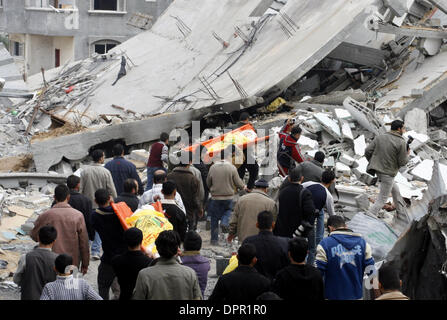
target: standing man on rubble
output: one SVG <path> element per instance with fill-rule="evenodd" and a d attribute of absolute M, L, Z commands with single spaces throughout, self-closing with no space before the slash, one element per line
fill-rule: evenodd
<path fill-rule="evenodd" d="M 117 195 L 112 176 L 109 170 L 103 167 L 104 160 L 105 156 L 103 150 L 98 149 L 93 151 L 92 156 L 94 163 L 91 165 L 83 167 L 81 174 L 81 181 L 80 192 L 91 200 L 93 209 L 99 208 L 95 201 L 95 192 L 100 189 L 106 189 L 115 199 Z M 100 260 L 101 240 L 97 232 L 95 232 L 94 240 L 91 245 L 91 257 L 95 260 Z"/>
<path fill-rule="evenodd" d="M 302 130 L 298 125 L 291 128 L 290 134 L 286 134 L 288 129 L 286 128 L 292 124 L 289 119 L 285 126 L 286 129 L 284 129 L 279 133 L 280 139 L 277 157 L 278 166 L 280 175 L 284 177 L 288 175 L 289 170 L 293 169 L 296 165 L 296 163 L 303 163 L 306 159 L 302 153 L 298 142 L 300 138 Z"/>
<path fill-rule="evenodd" d="M 369 162 L 367 169 L 367 173 L 377 174 L 380 185 L 380 189 L 379 194 L 373 206 L 368 211 L 376 217 L 383 207 L 387 200 L 391 191 L 396 210 L 398 214 L 405 214 L 406 211 L 405 204 L 400 194 L 398 186 L 394 183 L 394 179 L 400 168 L 406 165 L 408 161 L 408 155 L 410 151 L 405 140 L 402 135 L 405 131 L 404 122 L 400 120 L 396 120 L 391 123 L 391 131 L 376 137 L 371 144 L 369 144 L 365 151 L 365 156 Z"/>
<path fill-rule="evenodd" d="M 126 180 L 129 179 L 135 179 L 138 184 L 138 189 L 140 196 L 143 192 L 144 187 L 138 174 L 135 165 L 129 161 L 124 158 L 124 147 L 120 144 L 116 144 L 113 148 L 114 159 L 109 162 L 104 167 L 110 171 L 113 179 L 115 188 L 118 196 L 122 194 L 124 191 L 123 187 Z"/>
<path fill-rule="evenodd" d="M 254 154 L 254 148 L 250 146 L 250 151 L 248 147 L 243 149 L 244 159 L 243 163 L 238 169 L 239 178 L 243 179 L 247 170 L 249 174 L 249 179 L 247 185 L 247 192 L 251 192 L 258 177 L 259 170 L 259 166 L 257 163 L 256 158 Z M 249 118 L 250 116 L 248 112 L 242 112 L 239 119 L 239 122 L 231 127 L 232 131 L 233 130 L 237 129 L 245 125 L 250 124 Z"/>
<path fill-rule="evenodd" d="M 147 165 L 147 185 L 145 191 L 151 190 L 153 186 L 153 177 L 154 173 L 158 170 L 163 170 L 167 173 L 165 166 L 169 165 L 168 164 L 168 156 L 169 134 L 164 132 L 160 136 L 160 141 L 153 144 L 150 149 L 150 153 Z"/>

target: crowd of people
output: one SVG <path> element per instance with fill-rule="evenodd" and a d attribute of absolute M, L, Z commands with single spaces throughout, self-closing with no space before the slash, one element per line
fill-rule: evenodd
<path fill-rule="evenodd" d="M 217 153 L 212 162 L 194 161 L 197 153 L 182 151 L 181 164 L 168 171 L 169 134 L 162 133 L 159 141 L 151 146 L 147 167 L 147 185 L 143 185 L 134 164 L 125 159 L 123 145 L 117 144 L 113 149 L 114 158 L 104 165 L 105 156 L 103 150 L 94 150 L 92 154 L 93 164 L 83 167 L 80 177 L 73 175 L 55 188 L 53 206 L 36 220 L 31 236 L 38 244 L 33 250 L 21 257 L 13 280 L 20 285 L 22 300 L 100 300 L 117 299 L 160 300 L 199 300 L 204 298 L 211 262 L 201 255 L 202 239 L 197 229 L 198 222 L 208 220 L 211 246 L 219 246 L 236 238 L 242 243 L 237 252 L 237 267 L 221 276 L 208 299 L 213 301 L 270 299 L 333 300 L 363 299 L 363 276 L 375 273 L 371 247 L 362 236 L 349 229 L 343 217 L 334 212 L 335 172 L 323 168 L 325 154 L 318 151 L 311 160 L 303 155 L 298 144 L 302 129 L 288 119 L 280 133 L 280 142 L 277 156 L 280 175 L 285 177 L 276 199 L 269 196 L 269 182 L 258 177 L 259 168 L 252 153 L 244 149 L 242 163 L 235 163 L 236 146 L 232 145 Z M 155 242 L 158 255 L 142 251 L 143 232 L 135 227 L 124 231 L 111 203 L 124 202 L 134 212 L 158 201 L 161 202 L 164 214 L 174 229 L 161 232 Z M 392 123 L 390 138 L 379 136 L 366 151 L 376 164 L 389 139 L 399 154 L 387 158 L 389 162 L 396 161 L 392 168 L 403 166 L 405 161 L 401 153 L 403 122 Z M 380 300 L 407 299 L 400 291 L 399 271 L 386 263 L 378 272 Z M 100 260 L 97 279 L 98 293 L 76 273 L 87 274 L 90 260 Z M 394 190 L 392 172 L 380 172 L 381 166 L 374 165 L 381 182 L 381 196 Z M 233 129 L 249 123 L 249 114 L 243 113 L 238 124 Z M 329 236 L 325 237 L 325 212 L 329 216 L 326 223 Z M 248 171 L 248 185 L 243 182 Z M 246 194 L 236 198 L 238 191 Z M 384 206 L 380 198 L 377 206 Z"/>

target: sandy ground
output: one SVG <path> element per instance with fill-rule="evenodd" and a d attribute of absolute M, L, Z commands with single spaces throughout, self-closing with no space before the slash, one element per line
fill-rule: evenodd
<path fill-rule="evenodd" d="M 216 275 L 216 262 L 214 258 L 218 255 L 224 255 L 229 253 L 231 249 L 223 246 L 219 247 L 213 246 L 210 245 L 210 231 L 205 231 L 206 222 L 199 222 L 198 228 L 199 233 L 202 237 L 203 244 L 202 247 L 202 255 L 209 258 L 211 268 L 208 277 L 207 289 L 206 287 L 204 298 L 207 299 L 212 292 L 218 279 Z M 100 261 L 95 261 L 91 260 L 88 272 L 83 278 L 97 291 L 98 290 L 97 281 L 97 274 Z M 20 292 L 18 288 L 5 288 L 0 285 L 0 300 L 20 300 Z M 22 252 L 25 252 L 34 246 L 35 243 L 32 240 L 20 242 L 20 248 L 14 250 L 16 251 L 4 250 L 7 253 L 18 258 Z M 14 271 L 15 267 L 11 265 L 12 269 L 7 271 Z M 8 246 L 14 245 L 15 242 L 11 242 Z M 12 281 L 12 277 L 5 280 L 8 281 Z"/>

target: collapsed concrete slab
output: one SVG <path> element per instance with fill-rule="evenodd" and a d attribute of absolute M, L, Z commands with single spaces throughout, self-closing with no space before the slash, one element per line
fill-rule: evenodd
<path fill-rule="evenodd" d="M 40 187 L 42 187 L 50 183 L 55 183 L 57 184 L 62 183 L 66 183 L 67 175 L 58 174 L 42 173 L 0 173 L 0 185 L 4 188 L 14 188 L 25 187 L 29 185 L 34 185 Z"/>

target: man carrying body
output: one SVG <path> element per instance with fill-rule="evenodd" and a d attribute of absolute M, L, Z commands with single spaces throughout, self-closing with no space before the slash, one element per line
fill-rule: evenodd
<path fill-rule="evenodd" d="M 124 186 L 123 191 L 115 200 L 116 203 L 123 202 L 125 202 L 134 213 L 138 208 L 139 202 L 138 196 L 137 198 L 138 190 L 138 184 L 136 180 L 134 179 L 128 179 L 124 182 Z"/>
<path fill-rule="evenodd" d="M 398 186 L 394 182 L 394 178 L 397 174 L 399 169 L 407 164 L 408 160 L 409 149 L 405 140 L 402 135 L 405 131 L 404 122 L 400 120 L 396 120 L 391 123 L 391 131 L 376 137 L 371 144 L 369 144 L 365 151 L 365 156 L 369 162 L 367 172 L 376 173 L 380 182 L 380 189 L 379 194 L 373 206 L 367 211 L 372 215 L 377 216 L 383 207 L 391 192 L 398 214 L 406 214 L 406 210 L 405 203 L 400 194 Z"/>

